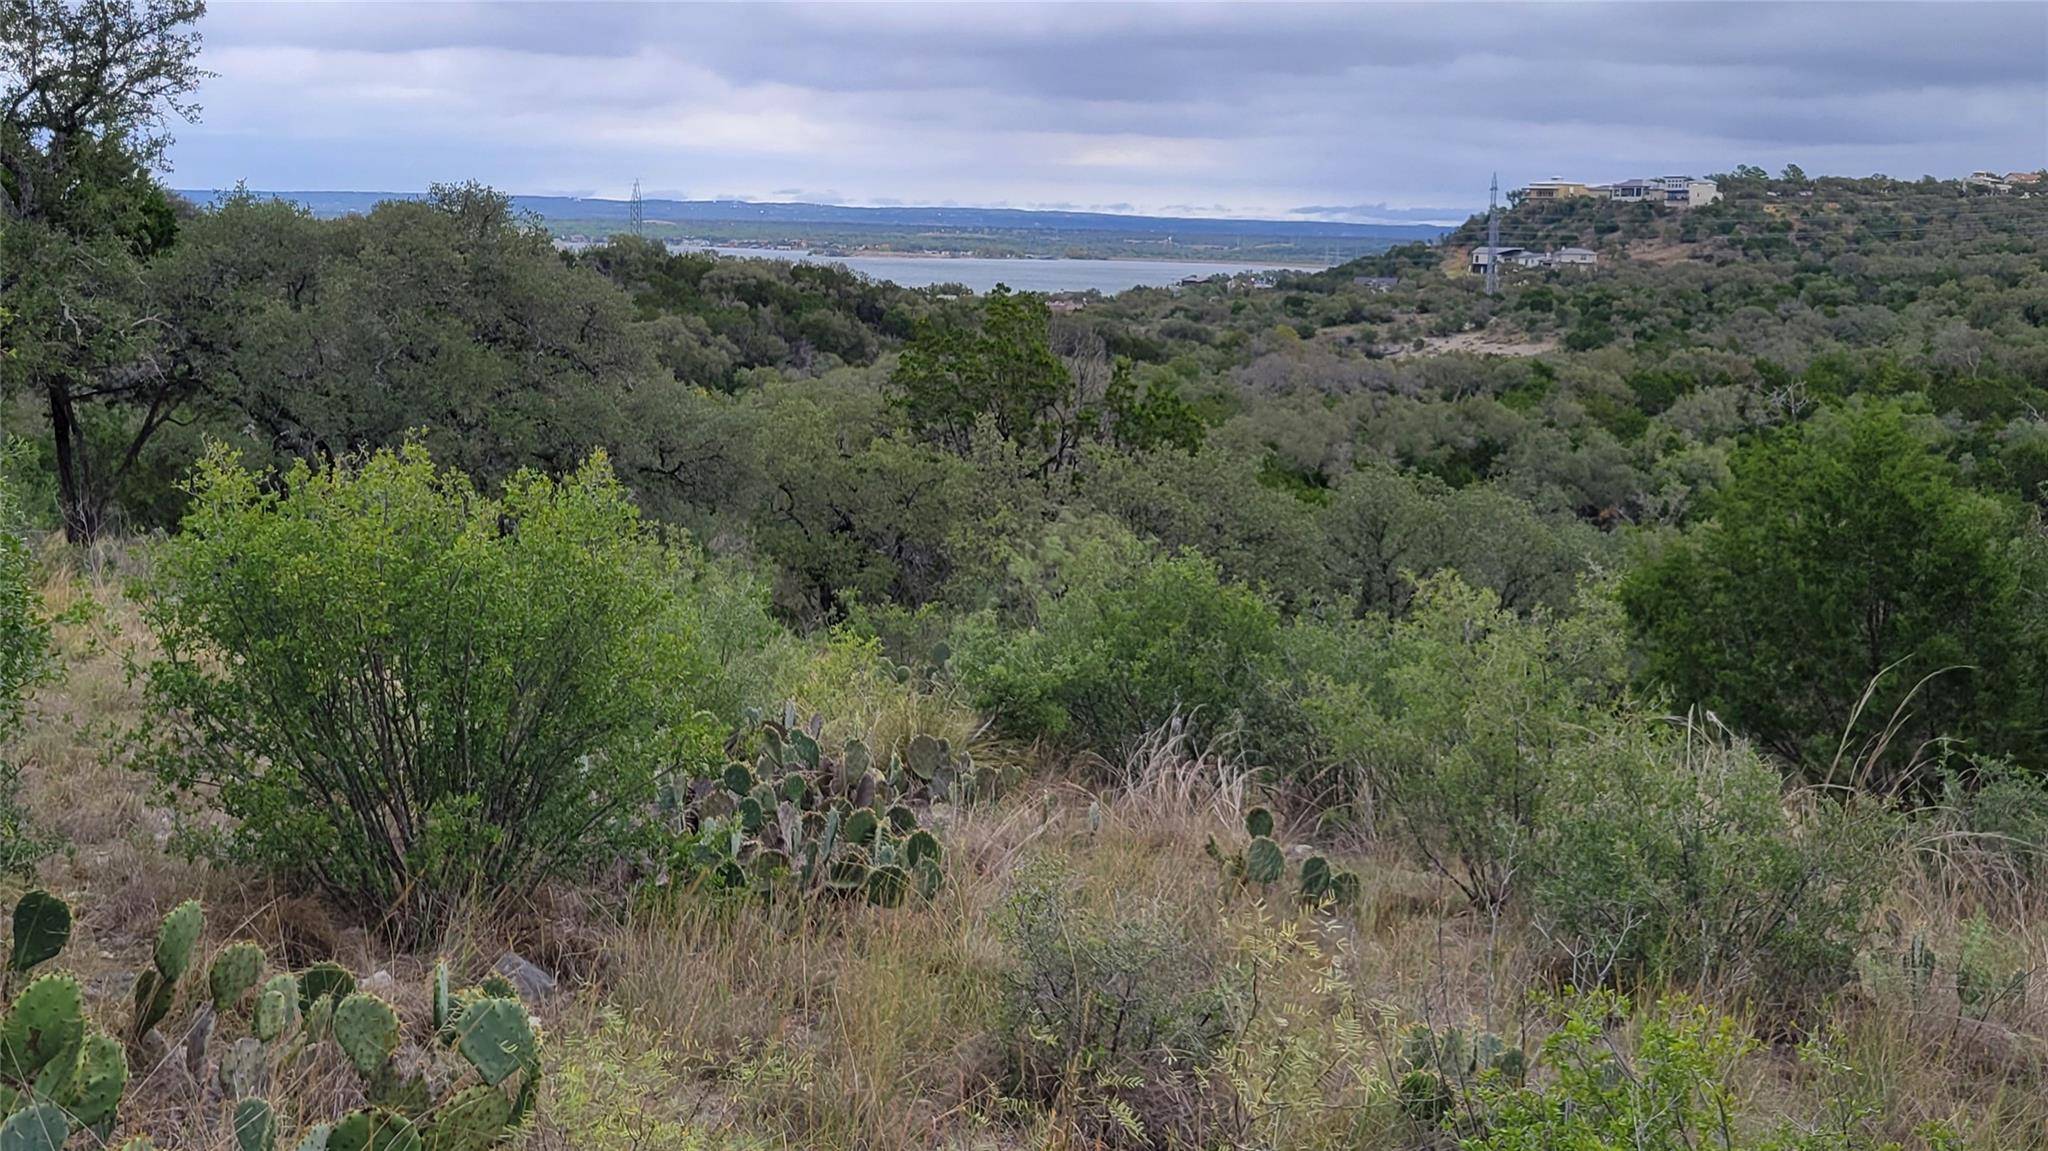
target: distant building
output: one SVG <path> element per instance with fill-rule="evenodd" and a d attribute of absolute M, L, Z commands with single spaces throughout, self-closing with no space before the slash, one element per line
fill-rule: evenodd
<path fill-rule="evenodd" d="M 1605 194 L 1610 201 L 1624 203 L 1648 203 L 1683 208 L 1702 207 L 1719 201 L 1721 197 L 1717 182 L 1684 175 L 1677 175 L 1650 179 L 1632 179 L 1606 185 L 1589 185 L 1592 194 Z"/>
<path fill-rule="evenodd" d="M 2006 194 L 2013 190 L 2013 182 L 2010 176 L 2002 177 L 1996 173 L 1988 171 L 1978 171 L 1970 174 L 1963 182 L 1968 186 L 1982 189 L 1995 194 Z"/>
<path fill-rule="evenodd" d="M 1700 207 L 1716 202 L 1721 198 L 1716 182 L 1687 176 L 1665 176 L 1661 180 L 1667 204 L 1680 207 Z"/>
<path fill-rule="evenodd" d="M 1632 179 L 1605 186 L 1610 199 L 1617 202 L 1630 203 L 1646 202 L 1655 203 L 1665 202 L 1663 185 L 1660 181 Z"/>
<path fill-rule="evenodd" d="M 1534 182 L 1521 190 L 1524 200 L 1555 200 L 1592 197 L 1596 194 L 1592 186 L 1585 183 L 1565 180 L 1554 176 L 1551 180 Z"/>
<path fill-rule="evenodd" d="M 2037 170 L 2035 171 L 2017 171 L 2006 173 L 2005 180 L 2008 184 L 2029 186 L 2043 183 L 2048 177 L 2043 171 Z"/>
<path fill-rule="evenodd" d="M 1376 293 L 1391 291 L 1399 285 L 1399 277 L 1381 277 L 1358 275 L 1353 278 L 1353 284 Z"/>
<path fill-rule="evenodd" d="M 1470 258 L 1470 270 L 1474 273 L 1484 273 L 1494 259 L 1498 258 L 1502 263 L 1516 263 L 1525 252 L 1525 248 L 1503 246 L 1498 249 L 1483 245 L 1473 248 Z"/>
<path fill-rule="evenodd" d="M 1598 258 L 1597 254 L 1591 250 L 1580 247 L 1566 247 L 1549 254 L 1548 261 L 1552 266 L 1596 266 Z"/>

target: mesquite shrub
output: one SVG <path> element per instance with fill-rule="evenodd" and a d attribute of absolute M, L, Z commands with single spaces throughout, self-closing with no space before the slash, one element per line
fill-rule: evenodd
<path fill-rule="evenodd" d="M 146 613 L 164 653 L 149 669 L 142 758 L 188 807 L 211 807 L 233 818 L 191 821 L 202 844 L 306 878 L 388 920 L 403 934 L 421 931 L 464 892 L 516 893 L 547 877 L 612 857 L 636 835 L 659 775 L 716 758 L 720 720 L 698 710 L 716 675 L 687 609 L 691 559 L 644 523 L 601 454 L 561 480 L 522 472 L 491 498 L 414 446 L 317 471 L 300 464 L 281 476 L 259 476 L 219 449 L 199 465 L 183 530 L 163 545 L 145 589 Z"/>

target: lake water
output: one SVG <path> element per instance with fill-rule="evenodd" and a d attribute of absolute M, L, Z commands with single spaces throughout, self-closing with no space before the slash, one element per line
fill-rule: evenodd
<path fill-rule="evenodd" d="M 836 257 L 795 250 L 715 247 L 706 249 L 723 255 L 842 264 L 870 277 L 916 288 L 945 283 L 960 283 L 980 294 L 1001 283 L 1015 290 L 1048 293 L 1096 290 L 1109 295 L 1137 286 L 1168 286 L 1191 276 L 1204 277 L 1281 269 L 1308 270 L 1303 265 L 1121 259 L 1004 259 L 960 257 L 862 256 Z"/>

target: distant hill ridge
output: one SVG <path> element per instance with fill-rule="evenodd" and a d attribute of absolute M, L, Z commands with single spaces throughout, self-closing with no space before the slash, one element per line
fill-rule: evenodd
<path fill-rule="evenodd" d="M 1146 216 L 1106 213 L 998 208 L 927 206 L 860 207 L 798 202 L 645 199 L 642 204 L 648 222 L 740 222 L 955 229 L 997 228 L 1008 231 L 1099 232 L 1138 236 L 1178 236 L 1213 239 L 1245 235 L 1307 239 L 1379 239 L 1400 241 L 1433 239 L 1451 230 L 1440 225 Z M 628 221 L 631 209 L 627 201 L 559 196 L 513 196 L 514 205 L 550 223 Z M 255 195 L 299 202 L 321 218 L 362 213 L 385 200 L 421 198 L 425 193 L 276 190 L 251 190 Z M 202 204 L 226 190 L 179 190 L 179 194 Z"/>

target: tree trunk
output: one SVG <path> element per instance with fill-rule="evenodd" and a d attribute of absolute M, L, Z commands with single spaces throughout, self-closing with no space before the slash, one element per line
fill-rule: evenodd
<path fill-rule="evenodd" d="M 100 526 L 97 505 L 90 493 L 83 430 L 78 424 L 69 391 L 61 382 L 52 381 L 46 385 L 49 405 L 59 491 L 59 500 L 67 541 L 73 544 L 91 543 L 98 534 Z"/>

